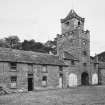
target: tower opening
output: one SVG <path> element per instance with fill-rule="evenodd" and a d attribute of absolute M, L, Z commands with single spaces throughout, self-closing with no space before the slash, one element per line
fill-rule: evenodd
<path fill-rule="evenodd" d="M 84 85 L 89 85 L 89 76 L 87 72 L 83 72 L 81 76 L 81 84 Z"/>

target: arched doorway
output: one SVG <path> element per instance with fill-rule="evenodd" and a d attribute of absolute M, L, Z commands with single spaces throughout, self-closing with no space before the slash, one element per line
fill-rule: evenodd
<path fill-rule="evenodd" d="M 87 72 L 83 72 L 81 76 L 81 84 L 84 85 L 89 85 L 89 76 Z"/>
<path fill-rule="evenodd" d="M 98 77 L 97 73 L 94 73 L 92 76 L 92 84 L 94 85 L 98 84 Z"/>
<path fill-rule="evenodd" d="M 72 87 L 77 86 L 77 75 L 73 73 L 72 73 L 70 74 L 69 75 L 69 87 Z"/>

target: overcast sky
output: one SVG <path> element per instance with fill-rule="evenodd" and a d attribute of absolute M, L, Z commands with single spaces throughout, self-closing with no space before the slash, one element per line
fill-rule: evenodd
<path fill-rule="evenodd" d="M 0 0 L 0 38 L 2 38 L 11 35 L 17 35 L 22 41 L 25 39 L 34 39 L 37 41 L 45 42 L 46 41 L 50 39 L 52 39 L 57 35 L 55 34 L 61 33 L 61 28 L 60 19 L 65 17 L 73 7 L 75 11 L 76 11 L 78 15 L 85 18 L 85 29 L 91 30 L 90 31 L 90 35 L 91 41 L 90 39 L 91 49 L 91 55 L 94 55 L 95 53 L 99 53 L 103 51 L 105 51 L 105 0 Z"/>

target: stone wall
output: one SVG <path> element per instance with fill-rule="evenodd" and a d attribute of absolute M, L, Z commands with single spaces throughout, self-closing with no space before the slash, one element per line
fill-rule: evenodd
<path fill-rule="evenodd" d="M 27 89 L 28 85 L 27 78 L 28 80 L 27 74 L 28 76 L 27 72 L 28 74 L 28 65 L 27 64 L 23 64 L 19 63 L 21 64 L 17 64 L 17 88 L 20 89 Z"/>
<path fill-rule="evenodd" d="M 8 63 L 4 62 L 0 62 L 0 86 L 7 87 L 9 87 L 9 77 L 8 79 L 9 75 L 9 68 Z"/>
<path fill-rule="evenodd" d="M 105 69 L 99 69 L 99 77 L 100 75 L 99 79 L 101 80 L 99 80 L 101 84 L 101 85 L 105 85 Z"/>
<path fill-rule="evenodd" d="M 43 65 L 32 65 L 20 63 L 17 63 L 17 70 L 15 71 L 11 71 L 10 66 L 8 62 L 0 62 L 0 85 L 10 88 L 11 88 L 11 79 L 10 81 L 11 76 L 17 76 L 16 89 L 24 89 L 28 90 L 28 73 L 33 73 L 33 81 L 34 89 L 43 88 L 45 87 L 42 87 L 42 78 L 45 74 L 47 77 L 47 84 L 46 88 L 57 88 L 59 85 L 59 66 L 55 66 L 47 65 L 47 72 L 43 73 L 45 72 L 42 72 L 42 69 Z"/>
<path fill-rule="evenodd" d="M 48 87 L 54 87 L 54 88 L 59 86 L 59 67 L 57 66 L 47 66 L 48 74 Z"/>

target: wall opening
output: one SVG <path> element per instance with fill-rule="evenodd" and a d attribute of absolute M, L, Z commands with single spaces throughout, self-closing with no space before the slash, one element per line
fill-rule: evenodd
<path fill-rule="evenodd" d="M 42 79 L 42 87 L 47 87 L 47 76 L 43 76 Z"/>
<path fill-rule="evenodd" d="M 63 88 L 63 74 L 61 72 L 59 75 L 59 88 Z"/>
<path fill-rule="evenodd" d="M 33 83 L 33 74 L 28 74 L 28 91 L 33 91 L 34 84 Z"/>
<path fill-rule="evenodd" d="M 81 84 L 84 85 L 89 85 L 89 76 L 87 72 L 83 72 L 81 76 Z"/>
<path fill-rule="evenodd" d="M 98 84 L 98 76 L 95 72 L 92 76 L 92 84 L 94 85 Z"/>
<path fill-rule="evenodd" d="M 77 86 L 77 75 L 73 73 L 72 72 L 69 76 L 69 87 L 72 87 Z"/>

